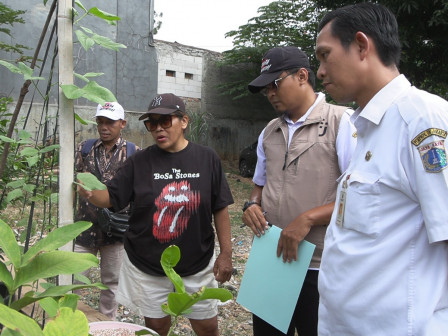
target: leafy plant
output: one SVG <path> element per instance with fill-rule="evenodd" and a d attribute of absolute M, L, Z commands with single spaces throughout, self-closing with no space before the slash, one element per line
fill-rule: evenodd
<path fill-rule="evenodd" d="M 205 139 L 208 133 L 209 124 L 209 120 L 212 118 L 211 114 L 207 112 L 202 112 L 194 111 L 189 113 L 189 131 L 186 135 L 187 138 L 193 142 L 201 143 L 201 140 Z"/>
<path fill-rule="evenodd" d="M 175 245 L 171 245 L 164 250 L 161 257 L 161 265 L 166 275 L 171 281 L 175 287 L 176 291 L 168 295 L 167 303 L 162 304 L 162 310 L 174 318 L 170 329 L 167 336 L 175 335 L 173 331 L 179 317 L 183 314 L 187 314 L 191 311 L 191 307 L 196 303 L 203 300 L 212 299 L 217 299 L 223 302 L 227 301 L 233 298 L 232 293 L 226 289 L 222 288 L 208 288 L 204 286 L 197 292 L 190 294 L 186 292 L 182 279 L 173 268 L 179 263 L 181 253 L 179 247 Z"/>
<path fill-rule="evenodd" d="M 79 331 L 88 329 L 88 323 L 83 313 L 76 310 L 78 296 L 74 294 L 66 294 L 72 290 L 89 287 L 96 287 L 102 289 L 108 289 L 102 283 L 74 285 L 68 285 L 58 286 L 50 283 L 40 284 L 44 290 L 40 293 L 37 288 L 40 280 L 50 278 L 62 274 L 72 274 L 81 272 L 91 267 L 98 265 L 98 260 L 95 255 L 56 250 L 62 246 L 71 241 L 82 232 L 89 228 L 93 224 L 88 222 L 78 222 L 55 229 L 24 253 L 17 242 L 13 231 L 4 221 L 0 220 L 0 247 L 7 259 L 0 261 L 0 280 L 7 288 L 9 295 L 8 305 L 0 304 L 0 323 L 4 325 L 2 335 L 30 335 L 34 336 L 45 335 L 87 335 Z M 37 301 L 47 314 L 55 319 L 47 324 L 42 332 L 35 320 L 19 312 L 24 307 Z M 24 286 L 33 288 L 22 297 L 14 301 L 13 297 L 17 296 L 17 291 Z M 73 328 L 73 324 L 77 326 L 75 331 L 67 331 L 68 327 Z"/>

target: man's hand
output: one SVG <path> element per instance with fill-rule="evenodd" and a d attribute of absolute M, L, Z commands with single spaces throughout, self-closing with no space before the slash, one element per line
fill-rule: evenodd
<path fill-rule="evenodd" d="M 82 182 L 78 180 L 77 189 L 78 194 L 82 197 L 88 200 L 93 195 L 92 191 L 87 191 L 89 190 L 84 189 L 81 183 Z"/>
<path fill-rule="evenodd" d="M 308 219 L 304 216 L 299 216 L 285 228 L 282 231 L 278 242 L 277 251 L 277 257 L 283 256 L 283 262 L 290 262 L 297 260 L 298 247 L 299 243 L 303 240 L 310 230 L 312 225 L 312 221 Z"/>
<path fill-rule="evenodd" d="M 260 235 L 265 233 L 265 230 L 270 229 L 264 215 L 262 209 L 259 205 L 255 204 L 247 208 L 244 212 L 242 218 L 243 223 L 247 226 L 250 227 L 253 232 L 256 236 L 260 237 Z"/>
<path fill-rule="evenodd" d="M 220 282 L 221 283 L 228 281 L 231 277 L 233 269 L 232 263 L 232 259 L 231 255 L 226 255 L 221 253 L 217 258 L 215 262 L 213 270 L 215 277 L 216 281 Z"/>

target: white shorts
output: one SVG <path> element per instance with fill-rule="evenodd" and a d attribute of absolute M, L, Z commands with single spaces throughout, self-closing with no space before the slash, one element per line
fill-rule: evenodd
<path fill-rule="evenodd" d="M 130 309 L 136 313 L 145 317 L 156 318 L 162 318 L 168 316 L 161 310 L 161 305 L 167 302 L 168 293 L 175 292 L 175 287 L 167 276 L 154 276 L 143 272 L 133 265 L 125 252 L 119 278 L 118 291 L 116 295 L 117 302 Z M 186 292 L 190 294 L 196 292 L 202 287 L 217 288 L 218 284 L 215 278 L 213 271 L 215 260 L 214 254 L 207 267 L 194 275 L 182 277 Z M 188 318 L 201 320 L 211 318 L 217 315 L 218 311 L 217 306 L 217 300 L 210 299 L 197 302 L 191 307 L 193 312 L 184 315 Z"/>

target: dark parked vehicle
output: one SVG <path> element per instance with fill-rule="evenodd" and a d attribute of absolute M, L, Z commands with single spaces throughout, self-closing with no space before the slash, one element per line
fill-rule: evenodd
<path fill-rule="evenodd" d="M 254 175 L 255 168 L 257 161 L 257 147 L 258 141 L 255 142 L 241 151 L 239 159 L 239 167 L 240 175 L 244 177 L 250 177 Z"/>

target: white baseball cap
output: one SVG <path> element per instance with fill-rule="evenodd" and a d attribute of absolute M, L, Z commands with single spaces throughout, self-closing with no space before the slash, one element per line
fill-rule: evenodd
<path fill-rule="evenodd" d="M 112 120 L 124 120 L 125 116 L 124 115 L 124 110 L 122 106 L 119 103 L 115 102 L 107 102 L 103 105 L 98 104 L 95 116 L 96 117 L 101 117 L 99 116 L 105 117 Z"/>

